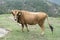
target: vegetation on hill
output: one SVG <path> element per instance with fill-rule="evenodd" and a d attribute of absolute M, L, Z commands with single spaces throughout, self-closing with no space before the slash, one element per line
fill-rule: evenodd
<path fill-rule="evenodd" d="M 0 0 L 0 14 L 7 13 L 9 13 L 10 10 L 15 9 L 25 10 L 32 11 L 42 11 L 47 13 L 48 14 L 50 15 L 48 16 L 56 16 L 54 17 L 59 16 L 60 16 L 60 6 L 51 2 L 50 2 L 46 0 Z"/>

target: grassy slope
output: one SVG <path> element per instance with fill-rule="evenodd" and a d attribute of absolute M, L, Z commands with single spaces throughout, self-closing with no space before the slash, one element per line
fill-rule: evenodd
<path fill-rule="evenodd" d="M 8 28 L 12 30 L 12 32 L 5 37 L 0 39 L 1 40 L 60 40 L 60 20 L 59 22 L 60 19 L 59 18 L 55 18 L 49 17 L 50 24 L 51 23 L 54 27 L 54 32 L 52 36 L 52 34 L 49 27 L 48 26 L 46 21 L 45 23 L 45 35 L 43 37 L 40 35 L 41 31 L 40 27 L 37 25 L 32 25 L 34 26 L 29 25 L 29 28 L 30 32 L 27 32 L 25 27 L 24 31 L 26 32 L 21 32 L 21 26 L 19 26 L 15 21 L 14 23 L 11 19 L 7 18 L 12 15 L 8 14 L 3 14 L 1 15 L 0 16 L 0 27 L 4 27 Z"/>

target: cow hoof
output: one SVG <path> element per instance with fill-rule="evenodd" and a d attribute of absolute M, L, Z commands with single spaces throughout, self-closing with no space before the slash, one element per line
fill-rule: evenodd
<path fill-rule="evenodd" d="M 22 32 L 24 32 L 23 30 Z"/>

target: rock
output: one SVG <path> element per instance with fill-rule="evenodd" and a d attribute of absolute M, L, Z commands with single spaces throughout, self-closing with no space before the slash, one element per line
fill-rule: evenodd
<path fill-rule="evenodd" d="M 6 36 L 6 33 L 7 35 L 10 31 L 9 30 L 4 28 L 0 28 L 0 37 L 2 37 Z"/>

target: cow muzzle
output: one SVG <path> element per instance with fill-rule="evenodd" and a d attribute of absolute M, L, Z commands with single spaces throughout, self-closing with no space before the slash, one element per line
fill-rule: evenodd
<path fill-rule="evenodd" d="M 18 18 L 14 17 L 14 20 L 17 21 L 17 19 Z"/>
<path fill-rule="evenodd" d="M 16 19 L 15 20 L 16 22 Z"/>

